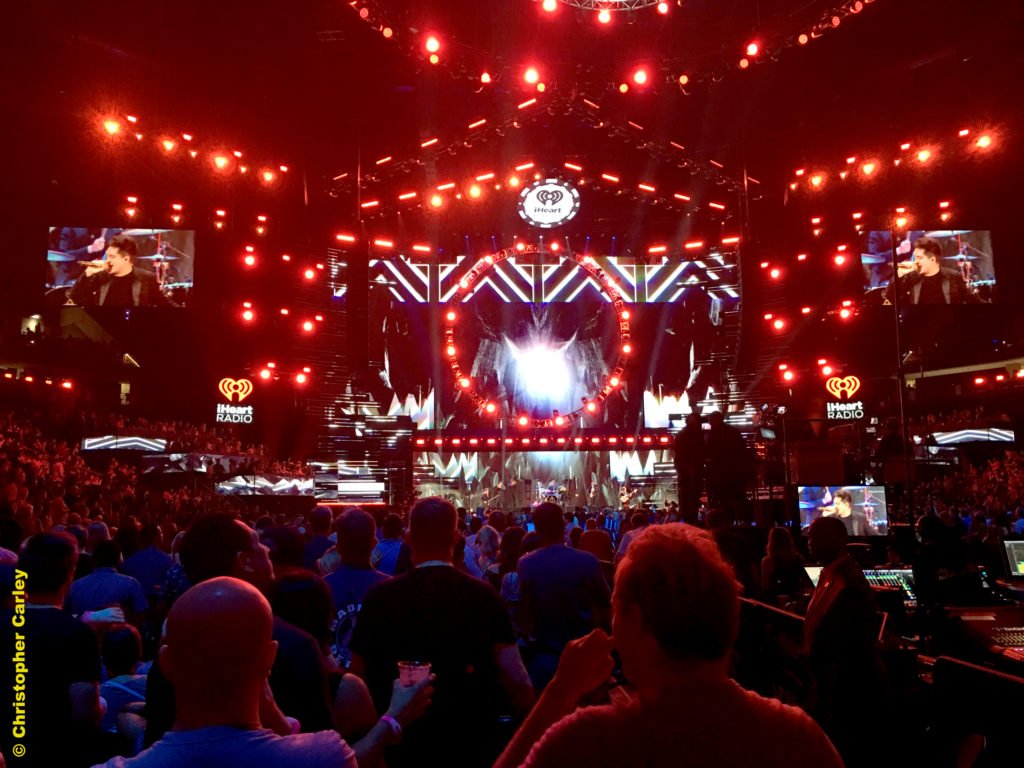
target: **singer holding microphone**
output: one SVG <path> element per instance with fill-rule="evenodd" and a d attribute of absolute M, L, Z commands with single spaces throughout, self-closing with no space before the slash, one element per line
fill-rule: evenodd
<path fill-rule="evenodd" d="M 913 241 L 913 260 L 898 263 L 896 283 L 900 292 L 900 304 L 955 304 L 978 303 L 978 299 L 968 288 L 958 270 L 942 267 L 939 260 L 943 257 L 941 243 L 932 237 L 922 236 Z M 892 303 L 893 284 L 891 281 L 886 293 L 886 303 Z"/>
<path fill-rule="evenodd" d="M 128 307 L 146 306 L 151 307 L 171 306 L 166 298 L 161 294 L 154 273 L 135 268 L 134 261 L 138 252 L 136 242 L 126 235 L 116 235 L 108 241 L 103 259 L 79 262 L 85 269 L 68 293 L 69 304 L 87 306 Z"/>

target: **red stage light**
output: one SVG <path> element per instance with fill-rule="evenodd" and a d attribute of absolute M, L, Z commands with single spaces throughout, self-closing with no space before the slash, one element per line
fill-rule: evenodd
<path fill-rule="evenodd" d="M 630 319 L 630 314 L 628 310 L 623 310 L 620 314 L 620 318 L 626 320 Z"/>
<path fill-rule="evenodd" d="M 470 379 L 464 377 L 460 379 L 459 383 L 462 388 L 469 388 L 471 384 L 471 383 Z"/>
<path fill-rule="evenodd" d="M 797 257 L 796 257 L 798 261 L 805 261 L 807 258 L 807 254 L 798 254 Z"/>
<path fill-rule="evenodd" d="M 647 83 L 648 79 L 648 74 L 646 70 L 641 68 L 634 71 L 632 78 L 634 83 L 641 86 Z"/>
<path fill-rule="evenodd" d="M 313 280 L 315 276 L 315 271 L 312 269 L 307 269 L 304 273 L 304 277 L 308 280 Z"/>
<path fill-rule="evenodd" d="M 264 170 L 262 174 L 262 178 L 265 183 L 269 184 L 273 182 L 276 177 L 273 171 L 269 170 Z"/>
<path fill-rule="evenodd" d="M 862 170 L 865 175 L 871 175 L 875 171 L 876 167 L 875 163 L 870 162 L 862 164 Z"/>
<path fill-rule="evenodd" d="M 489 73 L 485 72 L 481 74 L 480 80 L 482 84 L 487 84 L 491 83 L 492 79 Z"/>
<path fill-rule="evenodd" d="M 810 178 L 810 183 L 815 187 L 819 187 L 823 182 L 823 177 L 820 175 L 815 175 Z"/>
<path fill-rule="evenodd" d="M 228 157 L 223 155 L 215 155 L 213 159 L 214 164 L 218 169 L 222 169 L 226 168 L 230 161 Z"/>
<path fill-rule="evenodd" d="M 773 327 L 777 330 L 781 330 L 784 328 L 785 324 L 784 320 L 780 319 L 776 319 L 773 323 Z"/>
<path fill-rule="evenodd" d="M 445 350 L 447 357 L 454 357 L 456 353 L 456 348 L 452 345 L 448 345 Z"/>
<path fill-rule="evenodd" d="M 554 422 L 556 426 L 563 426 L 565 423 L 565 418 L 560 415 L 554 418 Z M 559 439 L 564 442 L 564 437 Z"/>
<path fill-rule="evenodd" d="M 255 266 L 256 262 L 255 256 L 251 254 L 244 256 L 244 262 L 246 266 L 251 267 Z"/>
<path fill-rule="evenodd" d="M 628 92 L 629 90 L 629 85 L 626 83 L 621 83 L 618 88 L 619 92 L 624 94 Z"/>
<path fill-rule="evenodd" d="M 497 410 L 497 406 L 492 402 L 487 402 L 484 407 L 485 411 L 490 414 L 494 414 Z"/>
<path fill-rule="evenodd" d="M 303 330 L 308 333 L 313 331 L 314 327 L 314 323 L 308 320 L 303 322 L 302 327 Z"/>
<path fill-rule="evenodd" d="M 779 279 L 781 275 L 781 269 L 776 268 L 771 269 L 769 274 L 772 279 Z"/>
<path fill-rule="evenodd" d="M 597 404 L 592 401 L 588 401 L 585 406 L 586 410 L 590 413 L 595 413 L 597 410 Z"/>
<path fill-rule="evenodd" d="M 517 242 L 515 246 L 516 250 L 521 252 L 525 250 L 525 244 L 521 242 Z"/>
<path fill-rule="evenodd" d="M 983 385 L 985 382 L 987 380 L 983 377 L 978 377 L 974 379 L 975 386 L 976 385 Z"/>
<path fill-rule="evenodd" d="M 64 380 L 66 381 L 62 381 L 60 386 L 65 389 L 70 390 L 73 388 L 73 383 L 68 380 Z"/>
<path fill-rule="evenodd" d="M 549 247 L 552 252 L 557 252 L 559 249 L 559 243 L 556 241 L 552 241 Z"/>
<path fill-rule="evenodd" d="M 806 45 L 809 41 L 809 36 L 805 33 L 801 33 L 798 37 L 798 43 L 801 45 Z"/>
<path fill-rule="evenodd" d="M 543 0 L 542 5 L 543 10 L 550 13 L 555 11 L 557 8 L 557 0 Z"/>
<path fill-rule="evenodd" d="M 620 383 L 620 379 L 616 376 L 612 376 L 608 381 L 609 386 L 613 387 L 617 387 Z"/>
<path fill-rule="evenodd" d="M 522 427 L 528 426 L 529 422 L 529 418 L 525 415 L 520 415 L 517 420 L 518 425 Z"/>
<path fill-rule="evenodd" d="M 825 376 L 830 376 L 833 371 L 832 367 L 828 365 L 824 365 L 821 369 L 821 373 Z"/>
<path fill-rule="evenodd" d="M 254 317 L 254 312 L 250 309 L 245 309 L 242 313 L 242 318 L 247 322 L 253 321 Z"/>
<path fill-rule="evenodd" d="M 985 149 L 992 145 L 992 139 L 987 135 L 983 135 L 974 143 L 978 148 Z"/>
<path fill-rule="evenodd" d="M 834 256 L 834 261 L 837 266 L 842 266 L 845 262 L 845 256 L 839 255 Z"/>
<path fill-rule="evenodd" d="M 446 319 L 450 322 L 454 321 L 456 318 L 456 313 L 453 311 L 449 311 L 446 315 Z"/>
<path fill-rule="evenodd" d="M 388 27 L 383 27 L 381 31 L 384 38 L 389 39 L 393 37 L 393 32 L 392 28 Z"/>
<path fill-rule="evenodd" d="M 666 15 L 669 11 L 669 3 L 664 1 L 657 4 L 657 11 L 661 14 Z"/>
<path fill-rule="evenodd" d="M 437 53 L 440 49 L 440 43 L 438 39 L 433 36 L 429 36 L 425 42 L 425 47 L 428 53 Z"/>
<path fill-rule="evenodd" d="M 792 381 L 795 377 L 795 373 L 789 370 L 785 370 L 782 375 L 783 379 L 788 382 Z"/>
<path fill-rule="evenodd" d="M 842 319 L 848 319 L 852 314 L 851 310 L 847 308 L 844 308 L 840 310 L 839 314 Z"/>
<path fill-rule="evenodd" d="M 746 50 L 746 56 L 756 56 L 759 51 L 759 46 L 757 42 L 752 42 L 747 45 Z"/>
<path fill-rule="evenodd" d="M 438 195 L 433 195 L 430 200 L 431 206 L 435 208 L 441 207 L 443 203 L 443 199 Z"/>
<path fill-rule="evenodd" d="M 611 19 L 611 13 L 607 9 L 599 11 L 597 18 L 599 23 L 606 24 L 610 23 Z"/>
<path fill-rule="evenodd" d="M 921 162 L 927 162 L 931 156 L 931 152 L 928 150 L 920 150 L 917 155 L 917 159 Z"/>
<path fill-rule="evenodd" d="M 120 123 L 114 120 L 106 120 L 103 124 L 104 128 L 108 134 L 113 135 L 117 134 L 120 130 L 121 126 Z"/>
<path fill-rule="evenodd" d="M 622 353 L 627 355 L 632 353 L 632 348 L 630 344 L 627 343 L 622 345 Z"/>
<path fill-rule="evenodd" d="M 259 373 L 260 378 L 265 380 L 269 380 L 272 376 L 272 372 L 267 368 L 262 368 Z"/>
<path fill-rule="evenodd" d="M 687 74 L 683 74 L 678 77 L 678 82 L 680 86 L 685 86 L 689 83 L 689 78 Z"/>
<path fill-rule="evenodd" d="M 745 69 L 749 67 L 749 60 L 746 58 L 742 58 L 739 62 L 739 66 L 741 69 Z"/>
<path fill-rule="evenodd" d="M 523 76 L 525 81 L 530 84 L 535 84 L 539 82 L 539 73 L 537 69 L 533 67 L 528 67 L 525 71 Z"/>
<path fill-rule="evenodd" d="M 811 310 L 811 307 L 802 307 L 801 309 L 801 313 L 804 314 L 810 314 Z"/>
<path fill-rule="evenodd" d="M 436 54 L 431 54 L 429 58 L 430 63 L 435 65 L 439 63 L 439 56 Z"/>
<path fill-rule="evenodd" d="M 764 319 L 766 320 L 770 320 L 775 316 L 771 313 L 765 313 L 764 315 Z"/>
<path fill-rule="evenodd" d="M 469 188 L 468 193 L 470 197 L 474 198 L 478 198 L 482 195 L 482 190 L 479 186 L 474 184 Z"/>
<path fill-rule="evenodd" d="M 298 373 L 295 377 L 296 383 L 300 384 L 305 384 L 307 380 L 307 376 L 303 373 Z"/>

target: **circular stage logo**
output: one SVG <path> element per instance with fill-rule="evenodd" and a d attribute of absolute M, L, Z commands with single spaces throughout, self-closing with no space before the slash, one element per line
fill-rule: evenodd
<path fill-rule="evenodd" d="M 544 179 L 533 182 L 522 191 L 518 204 L 519 215 L 530 225 L 541 228 L 551 228 L 556 227 L 572 219 L 579 210 L 580 202 L 578 191 L 567 183 L 557 179 Z"/>

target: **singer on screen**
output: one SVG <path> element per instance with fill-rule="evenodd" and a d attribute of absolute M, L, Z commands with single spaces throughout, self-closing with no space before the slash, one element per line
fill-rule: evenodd
<path fill-rule="evenodd" d="M 943 257 L 942 245 L 932 237 L 922 236 L 913 241 L 913 260 L 897 263 L 897 282 L 901 304 L 955 304 L 978 303 L 979 299 L 970 290 L 961 275 L 957 270 L 941 266 L 940 261 Z M 893 285 L 891 282 L 886 292 L 886 303 L 892 303 Z"/>
<path fill-rule="evenodd" d="M 117 235 L 108 241 L 103 259 L 83 262 L 84 270 L 70 291 L 68 297 L 69 303 L 84 306 L 129 307 L 161 307 L 170 305 L 167 299 L 161 294 L 154 273 L 136 268 L 134 263 L 138 253 L 136 242 L 126 235 Z"/>

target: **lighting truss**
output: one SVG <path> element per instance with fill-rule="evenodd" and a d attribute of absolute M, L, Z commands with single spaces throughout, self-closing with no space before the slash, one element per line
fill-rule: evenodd
<path fill-rule="evenodd" d="M 656 5 L 663 0 L 559 0 L 562 4 L 584 10 L 588 10 L 599 11 L 606 10 L 610 12 L 619 11 L 627 11 L 636 10 Z"/>

